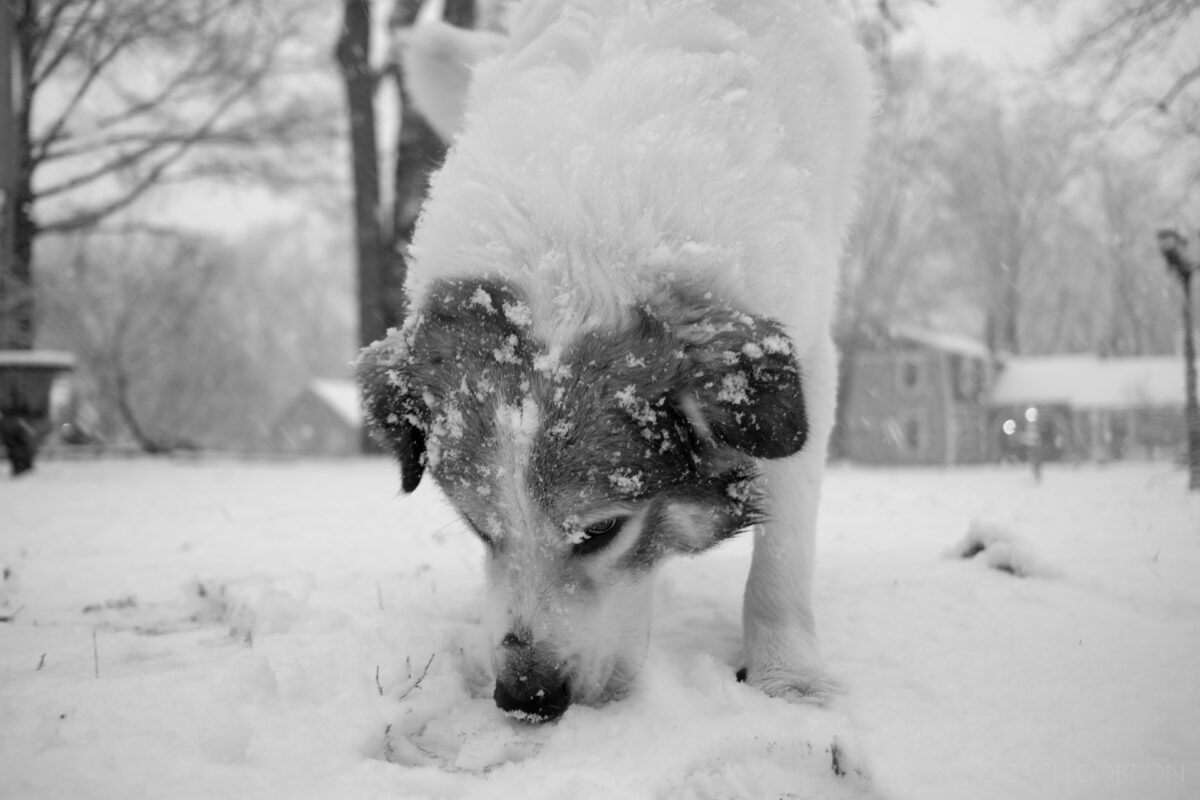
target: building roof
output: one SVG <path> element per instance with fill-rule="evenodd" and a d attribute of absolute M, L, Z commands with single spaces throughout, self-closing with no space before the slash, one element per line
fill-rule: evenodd
<path fill-rule="evenodd" d="M 11 367 L 15 366 L 61 370 L 69 370 L 74 368 L 76 363 L 75 356 L 69 352 L 49 350 L 0 350 L 0 367 Z"/>
<path fill-rule="evenodd" d="M 363 422 L 363 412 L 360 401 L 358 389 L 354 381 L 346 379 L 314 379 L 306 389 L 317 398 L 347 424 L 354 426 L 361 426 Z"/>
<path fill-rule="evenodd" d="M 991 394 L 991 404 L 997 406 L 1039 405 L 1057 404 L 1086 409 L 1116 409 L 1146 407 L 1178 407 L 1184 404 L 1184 366 L 1181 357 L 1141 357 L 1103 358 L 1093 355 L 1065 355 L 1040 357 L 1014 357 L 1007 360 L 1000 371 Z"/>
<path fill-rule="evenodd" d="M 934 331 L 908 325 L 898 325 L 891 329 L 891 336 L 896 340 L 941 351 L 990 361 L 991 354 L 983 342 L 968 336 L 948 332 Z"/>

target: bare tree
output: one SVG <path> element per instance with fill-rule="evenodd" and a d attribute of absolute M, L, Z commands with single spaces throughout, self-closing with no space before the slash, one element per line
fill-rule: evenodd
<path fill-rule="evenodd" d="M 91 393 L 110 433 L 120 425 L 147 453 L 170 451 L 191 435 L 187 429 L 188 405 L 205 400 L 205 394 L 183 386 L 185 376 L 203 371 L 196 347 L 207 344 L 198 324 L 205 304 L 210 302 L 222 259 L 211 244 L 198 239 L 172 236 L 147 238 L 120 237 L 101 242 L 79 239 L 67 248 L 56 248 L 57 264 L 42 277 L 43 302 L 52 334 L 79 355 L 86 381 L 92 381 Z"/>
<path fill-rule="evenodd" d="M 1158 162 L 1162 171 L 1171 175 L 1184 197 L 1194 194 L 1200 179 L 1200 47 L 1200 4 L 1194 0 L 1126 0 L 1125 2 L 1098 5 L 1060 57 L 1058 68 L 1082 76 L 1092 87 L 1096 106 L 1110 115 L 1110 129 L 1117 129 L 1136 118 L 1158 138 L 1148 155 Z M 1197 400 L 1193 320 L 1190 280 L 1195 266 L 1179 249 L 1175 231 L 1161 228 L 1157 234 L 1161 253 L 1183 284 L 1183 331 L 1186 393 L 1185 410 L 1189 443 L 1190 489 L 1200 488 L 1200 404 Z M 1162 215 L 1167 218 L 1183 216 L 1177 212 Z M 1142 235 L 1148 239 L 1149 225 Z"/>
<path fill-rule="evenodd" d="M 1039 352 L 1090 351 L 1105 355 L 1128 356 L 1170 353 L 1177 331 L 1175 312 L 1158 267 L 1160 260 L 1153 237 L 1147 235 L 1163 217 L 1168 204 L 1163 192 L 1136 160 L 1110 147 L 1100 146 L 1087 159 L 1084 170 L 1063 199 L 1064 210 L 1035 267 L 1026 324 L 1032 349 Z"/>
<path fill-rule="evenodd" d="M 976 299 L 985 311 L 984 337 L 992 352 L 1023 353 L 1021 325 L 1031 272 L 1043 255 L 1045 241 L 1061 229 L 1061 215 L 1068 212 L 1063 197 L 1081 167 L 1082 132 L 1077 116 L 1068 105 L 1049 97 L 1036 96 L 1018 101 L 1006 100 L 990 87 L 986 75 L 973 71 L 968 64 L 947 65 L 972 87 L 970 91 L 957 91 L 954 105 L 943 108 L 956 134 L 940 141 L 942 165 L 946 179 L 945 207 L 951 211 L 945 235 L 968 264 L 978 270 Z"/>
<path fill-rule="evenodd" d="M 312 87 L 300 92 L 298 85 L 305 64 L 303 34 L 320 7 L 310 0 L 292 0 L 282 5 L 261 0 L 195 0 L 185 3 L 162 0 L 128 3 L 111 0 L 13 0 L 4 4 L 13 14 L 16 89 L 10 111 L 18 165 L 6 193 L 12 211 L 10 245 L 0 286 L 10 307 L 9 322 L 0 333 L 0 346 L 30 347 L 34 339 L 33 276 L 34 243 L 39 235 L 85 230 L 131 207 L 158 185 L 198 178 L 239 178 L 251 173 L 279 180 L 297 179 L 296 160 L 263 155 L 319 135 L 328 140 L 334 130 Z"/>
<path fill-rule="evenodd" d="M 164 452 L 185 445 L 245 449 L 265 443 L 273 417 L 314 376 L 345 377 L 354 347 L 350 276 L 342 265 L 345 236 L 325 225 L 288 222 L 253 229 L 226 245 L 197 235 L 95 232 L 51 238 L 44 243 L 45 265 L 39 279 L 42 336 L 56 346 L 68 348 L 80 357 L 73 380 L 87 429 L 108 441 L 131 441 L 149 452 Z"/>
<path fill-rule="evenodd" d="M 1092 94 L 1094 110 L 1099 111 L 1114 130 L 1136 118 L 1159 136 L 1160 140 L 1183 150 L 1192 183 L 1200 179 L 1200 49 L 1195 45 L 1200 38 L 1200 4 L 1192 0 L 1127 0 L 1123 2 L 1090 4 L 1075 33 L 1066 40 L 1053 66 L 1054 72 L 1080 82 Z M 1062 1 L 1036 5 L 1044 12 L 1057 13 L 1067 4 Z M 1018 0 L 1030 6 L 1033 0 Z"/>
<path fill-rule="evenodd" d="M 1143 174 L 1126 158 L 1110 153 L 1094 161 L 1092 182 L 1099 187 L 1099 217 L 1092 228 L 1110 279 L 1112 312 L 1096 337 L 1099 351 L 1119 355 L 1169 354 L 1173 349 L 1177 334 L 1170 292 L 1164 290 L 1160 274 L 1148 267 L 1155 263 L 1155 244 L 1145 232 L 1156 227 L 1166 214 L 1166 201 L 1160 188 Z"/>

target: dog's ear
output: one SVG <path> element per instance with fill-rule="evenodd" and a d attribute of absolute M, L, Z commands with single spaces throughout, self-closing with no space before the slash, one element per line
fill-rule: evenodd
<path fill-rule="evenodd" d="M 748 315 L 733 309 L 704 309 L 670 325 L 674 337 L 683 343 L 688 370 L 683 391 L 676 402 L 700 435 L 756 458 L 781 458 L 799 451 L 806 443 L 808 432 L 801 371 L 792 344 L 779 323 L 769 318 Z"/>
<path fill-rule="evenodd" d="M 356 368 L 368 428 L 377 442 L 394 453 L 400 465 L 402 490 L 408 494 L 417 488 L 425 468 L 425 434 L 422 422 L 427 414 L 424 404 L 410 385 L 406 370 L 407 352 L 403 332 L 397 331 L 365 348 L 361 353 Z"/>
<path fill-rule="evenodd" d="M 507 46 L 508 38 L 485 30 L 471 30 L 454 27 L 443 20 L 444 0 L 425 0 L 413 26 L 396 31 L 403 68 L 401 76 L 417 108 L 445 142 L 451 141 L 457 133 L 466 114 L 467 101 L 474 67 L 481 62 L 500 54 Z"/>

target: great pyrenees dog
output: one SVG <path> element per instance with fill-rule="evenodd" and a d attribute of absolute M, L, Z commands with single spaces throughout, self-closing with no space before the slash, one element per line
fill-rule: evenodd
<path fill-rule="evenodd" d="M 484 546 L 487 578 L 486 617 L 499 708 L 535 722 L 556 718 L 572 703 L 601 704 L 628 691 L 646 657 L 655 569 L 673 553 L 698 554 L 741 531 L 754 530 L 754 550 L 744 597 L 742 679 L 771 695 L 819 700 L 831 689 L 817 647 L 811 600 L 814 536 L 827 441 L 834 418 L 836 360 L 830 330 L 840 249 L 854 203 L 855 176 L 868 129 L 872 96 L 864 56 L 820 0 L 530 0 L 512 8 L 505 37 L 455 30 L 428 18 L 407 32 L 406 65 L 418 101 L 453 146 L 431 185 L 410 250 L 408 324 L 363 351 L 357 370 L 370 424 L 398 460 L 405 493 L 428 473 Z"/>

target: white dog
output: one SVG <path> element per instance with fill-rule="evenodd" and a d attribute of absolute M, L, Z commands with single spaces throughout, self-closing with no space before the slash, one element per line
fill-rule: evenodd
<path fill-rule="evenodd" d="M 853 204 L 854 176 L 867 132 L 871 98 L 863 56 L 818 0 L 534 0 L 514 9 L 506 40 L 449 29 L 427 19 L 408 34 L 409 73 L 467 84 L 465 62 L 479 58 L 465 104 L 430 100 L 430 116 L 454 141 L 445 165 L 435 176 L 411 249 L 409 324 L 364 351 L 358 371 L 370 420 L 400 461 L 404 491 L 412 491 L 427 470 L 486 547 L 489 628 L 496 676 L 495 700 L 504 711 L 536 720 L 555 718 L 572 702 L 595 704 L 622 695 L 645 659 L 655 567 L 671 553 L 696 553 L 757 524 L 744 608 L 744 679 L 772 695 L 819 696 L 828 689 L 816 644 L 810 597 L 815 526 L 826 444 L 834 416 L 836 364 L 829 331 L 841 242 Z"/>

